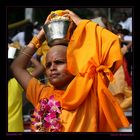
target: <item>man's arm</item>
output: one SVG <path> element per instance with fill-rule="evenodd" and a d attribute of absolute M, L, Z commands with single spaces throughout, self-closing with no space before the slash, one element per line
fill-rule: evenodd
<path fill-rule="evenodd" d="M 43 73 L 45 69 L 43 65 L 36 59 L 32 57 L 31 60 L 31 62 L 33 65 L 34 70 L 31 72 L 30 73 L 31 75 L 37 78 L 41 75 L 39 74 L 42 74 Z"/>
<path fill-rule="evenodd" d="M 28 71 L 27 70 L 27 66 L 31 58 L 37 49 L 35 44 L 31 43 L 29 43 L 25 49 L 21 52 L 13 62 L 11 66 L 11 68 L 15 77 L 17 80 L 21 85 L 24 89 L 25 90 L 27 89 L 28 83 L 32 77 Z M 42 29 L 37 36 L 37 37 L 41 44 L 45 39 L 44 33 L 43 29 Z"/>

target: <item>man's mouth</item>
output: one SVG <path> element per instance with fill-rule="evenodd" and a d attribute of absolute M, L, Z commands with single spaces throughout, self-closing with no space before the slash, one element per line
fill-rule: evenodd
<path fill-rule="evenodd" d="M 54 78 L 58 77 L 59 74 L 55 73 L 53 74 L 52 75 L 51 73 L 50 78 Z"/>

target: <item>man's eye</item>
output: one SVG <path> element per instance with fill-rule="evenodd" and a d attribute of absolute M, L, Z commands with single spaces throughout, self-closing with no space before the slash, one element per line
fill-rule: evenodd
<path fill-rule="evenodd" d="M 49 68 L 53 65 L 58 65 L 65 64 L 67 62 L 60 60 L 55 60 L 54 62 L 50 62 L 46 63 L 46 68 Z"/>
<path fill-rule="evenodd" d="M 55 64 L 65 64 L 66 62 L 58 60 L 57 61 L 56 59 Z"/>
<path fill-rule="evenodd" d="M 50 68 L 51 66 L 51 62 L 49 62 L 46 64 L 46 68 Z"/>

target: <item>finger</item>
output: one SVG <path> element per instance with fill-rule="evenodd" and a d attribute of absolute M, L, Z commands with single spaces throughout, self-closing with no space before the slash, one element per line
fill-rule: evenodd
<path fill-rule="evenodd" d="M 73 15 L 74 15 L 76 14 L 72 11 L 67 9 L 63 12 L 65 13 Z"/>
<path fill-rule="evenodd" d="M 63 12 L 69 13 L 72 14 L 70 13 L 74 13 L 73 12 L 67 9 Z"/>
<path fill-rule="evenodd" d="M 67 12 L 67 14 L 64 14 L 63 17 L 67 17 L 70 18 L 70 16 Z"/>

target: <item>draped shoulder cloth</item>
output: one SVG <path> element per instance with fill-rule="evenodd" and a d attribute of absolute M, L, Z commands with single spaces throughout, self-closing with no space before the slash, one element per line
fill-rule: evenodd
<path fill-rule="evenodd" d="M 65 93 L 61 99 L 62 108 L 66 110 L 73 111 L 78 109 L 76 108 L 82 109 L 82 113 L 78 110 L 81 114 L 77 116 L 80 120 L 84 122 L 84 116 L 82 119 L 82 114 L 87 113 L 87 117 L 88 126 L 85 122 L 85 127 L 90 127 L 86 130 L 91 131 L 105 132 L 110 131 L 110 132 L 117 131 L 118 128 L 124 127 L 128 127 L 129 123 L 122 110 L 110 91 L 108 89 L 107 81 L 113 81 L 113 73 L 119 68 L 122 63 L 122 56 L 120 48 L 119 38 L 116 35 L 95 23 L 89 20 L 82 20 L 77 27 L 74 32 L 69 43 L 67 51 L 67 65 L 68 69 L 75 77 L 68 87 Z M 77 125 L 77 131 L 84 131 L 82 124 Z M 92 122 L 88 121 L 88 120 L 92 118 Z M 92 127 L 93 124 L 97 128 Z"/>

